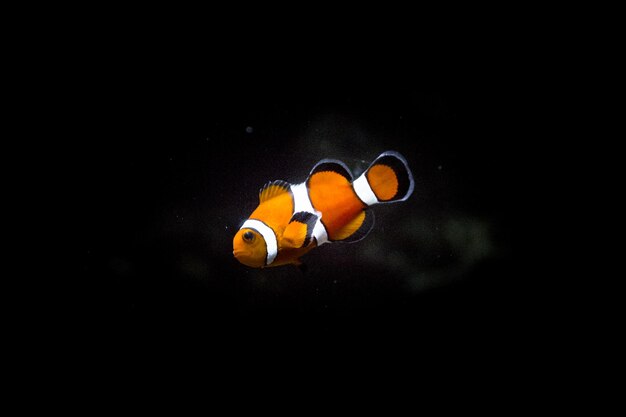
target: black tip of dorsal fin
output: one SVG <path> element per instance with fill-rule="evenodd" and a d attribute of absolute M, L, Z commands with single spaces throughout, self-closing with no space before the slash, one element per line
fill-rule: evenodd
<path fill-rule="evenodd" d="M 271 181 L 264 185 L 259 191 L 259 198 L 261 203 L 283 193 L 289 192 L 290 184 L 284 181 L 280 180 L 274 180 L 276 181 Z"/>
<path fill-rule="evenodd" d="M 353 177 L 351 172 L 349 168 L 341 161 L 332 159 L 323 159 L 316 164 L 310 172 L 309 177 L 313 176 L 315 173 L 320 172 L 328 171 L 335 172 L 341 175 L 346 178 L 349 182 L 353 182 Z"/>

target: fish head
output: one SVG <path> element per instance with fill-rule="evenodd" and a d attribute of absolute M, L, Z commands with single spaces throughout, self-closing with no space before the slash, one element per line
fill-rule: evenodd
<path fill-rule="evenodd" d="M 243 264 L 250 267 L 259 268 L 265 266 L 267 255 L 267 250 L 266 243 L 262 235 L 255 230 L 246 228 L 241 228 L 236 234 L 233 240 L 233 254 L 238 261 Z"/>

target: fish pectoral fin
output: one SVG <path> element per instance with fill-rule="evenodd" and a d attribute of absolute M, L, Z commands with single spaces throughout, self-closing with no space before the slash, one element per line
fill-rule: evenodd
<path fill-rule="evenodd" d="M 307 246 L 311 243 L 311 238 L 314 227 L 318 219 L 318 216 L 312 213 L 306 212 L 297 212 L 292 217 L 284 231 L 281 240 L 281 248 L 302 248 Z"/>

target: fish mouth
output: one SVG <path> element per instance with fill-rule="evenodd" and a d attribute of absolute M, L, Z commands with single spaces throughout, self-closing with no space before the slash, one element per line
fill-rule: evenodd
<path fill-rule="evenodd" d="M 258 265 L 252 258 L 251 260 L 251 256 L 250 252 L 246 251 L 233 251 L 233 255 L 238 262 L 249 267 L 257 268 L 261 265 Z"/>

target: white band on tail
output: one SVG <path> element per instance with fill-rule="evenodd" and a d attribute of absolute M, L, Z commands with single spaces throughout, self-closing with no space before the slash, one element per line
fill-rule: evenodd
<path fill-rule="evenodd" d="M 317 215 L 318 219 L 314 227 L 312 234 L 315 238 L 318 246 L 328 242 L 328 237 L 324 226 L 321 222 L 322 213 L 314 209 L 309 197 L 306 183 L 303 183 L 290 186 L 294 201 L 294 213 L 301 212 L 308 212 Z"/>
<path fill-rule="evenodd" d="M 266 244 L 267 254 L 266 265 L 270 265 L 276 257 L 278 252 L 277 240 L 274 231 L 268 226 L 264 223 L 258 220 L 252 219 L 248 219 L 243 224 L 240 229 L 248 228 L 256 231 L 262 235 L 264 239 Z"/>
<path fill-rule="evenodd" d="M 366 177 L 365 173 L 353 181 L 353 188 L 360 200 L 364 202 L 368 206 L 378 203 L 378 199 L 372 190 Z"/>

